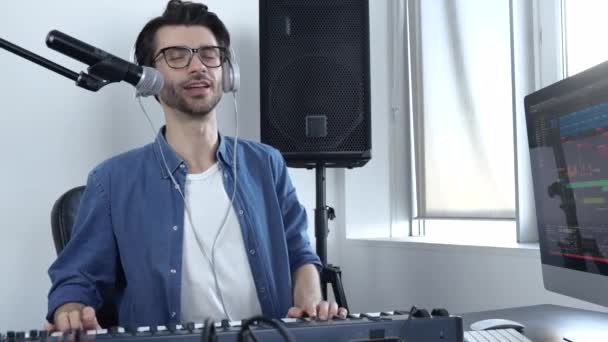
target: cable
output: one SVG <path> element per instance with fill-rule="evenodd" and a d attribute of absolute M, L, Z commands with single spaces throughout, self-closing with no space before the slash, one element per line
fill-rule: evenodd
<path fill-rule="evenodd" d="M 293 336 L 286 328 L 282 322 L 276 319 L 272 319 L 262 316 L 255 316 L 244 321 L 238 334 L 237 342 L 247 342 L 251 340 L 258 342 L 249 326 L 261 323 L 265 323 L 269 325 L 273 328 L 278 331 L 285 341 L 289 342 L 293 342 L 296 340 Z"/>
<path fill-rule="evenodd" d="M 184 203 L 185 210 L 193 230 L 197 243 L 205 258 L 209 261 L 213 275 L 216 289 L 225 316 L 229 321 L 231 319 L 226 308 L 225 303 L 218 281 L 215 265 L 215 247 L 219 237 L 223 231 L 234 202 L 237 188 L 237 159 L 238 137 L 238 109 L 236 92 L 232 92 L 234 106 L 235 126 L 235 131 L 233 149 L 233 177 L 234 183 L 233 190 L 230 201 L 223 218 L 219 229 L 214 238 L 211 250 L 211 258 L 208 254 L 204 247 L 195 227 L 192 217 L 192 213 L 184 194 L 169 168 L 159 139 L 156 139 L 165 168 L 175 188 L 180 195 Z M 141 97 L 136 96 L 141 109 L 156 136 L 157 131 L 151 119 L 142 102 Z"/>

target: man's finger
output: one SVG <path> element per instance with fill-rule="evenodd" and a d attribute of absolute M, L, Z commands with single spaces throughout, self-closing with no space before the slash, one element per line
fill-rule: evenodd
<path fill-rule="evenodd" d="M 341 318 L 346 318 L 348 314 L 348 310 L 345 308 L 342 307 L 338 309 L 338 316 L 343 317 Z"/>
<path fill-rule="evenodd" d="M 48 322 L 45 322 L 44 325 L 44 330 L 48 332 L 49 333 L 55 332 L 56 330 L 55 325 L 52 324 Z"/>
<path fill-rule="evenodd" d="M 317 312 L 319 320 L 326 320 L 328 319 L 328 315 L 329 303 L 326 301 L 321 301 L 317 306 L 318 312 Z"/>
<path fill-rule="evenodd" d="M 311 303 L 306 303 L 303 308 L 304 311 L 309 317 L 313 318 L 317 317 L 317 310 L 315 305 Z"/>
<path fill-rule="evenodd" d="M 297 307 L 292 307 L 288 310 L 287 317 L 292 318 L 298 318 L 302 316 L 303 312 L 303 311 L 301 308 Z"/>
<path fill-rule="evenodd" d="M 82 329 L 81 318 L 81 311 L 79 310 L 73 310 L 68 313 L 69 323 L 70 329 L 73 331 L 80 329 Z"/>
<path fill-rule="evenodd" d="M 88 306 L 82 310 L 82 325 L 83 329 L 88 330 L 92 330 L 99 329 L 101 328 L 98 323 L 95 311 L 92 307 Z"/>
<path fill-rule="evenodd" d="M 61 312 L 56 315 L 55 320 L 55 326 L 57 330 L 63 332 L 67 332 L 71 329 L 70 324 L 70 323 L 67 312 Z"/>
<path fill-rule="evenodd" d="M 328 319 L 331 319 L 338 315 L 338 304 L 335 302 L 331 302 L 329 305 Z"/>

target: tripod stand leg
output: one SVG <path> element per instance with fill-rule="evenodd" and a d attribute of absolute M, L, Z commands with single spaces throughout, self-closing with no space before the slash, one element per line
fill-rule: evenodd
<path fill-rule="evenodd" d="M 342 284 L 341 277 L 341 271 L 338 266 L 329 265 L 325 265 L 323 269 L 321 277 L 321 283 L 323 298 L 327 301 L 327 288 L 328 284 L 331 284 L 335 300 L 339 307 L 345 307 L 348 311 L 348 306 L 344 289 Z"/>

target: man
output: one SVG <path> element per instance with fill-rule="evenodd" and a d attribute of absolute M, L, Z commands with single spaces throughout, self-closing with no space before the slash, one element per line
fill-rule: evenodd
<path fill-rule="evenodd" d="M 258 314 L 274 317 L 299 317 L 305 313 L 323 319 L 346 315 L 346 310 L 321 299 L 318 268 L 320 264 L 308 241 L 306 214 L 298 200 L 280 153 L 269 146 L 241 139 L 235 152 L 234 139 L 219 134 L 215 109 L 222 96 L 222 70 L 229 55 L 230 37 L 223 23 L 202 4 L 171 0 L 162 16 L 151 20 L 140 33 L 136 43 L 137 63 L 156 67 L 164 75 L 165 85 L 158 99 L 165 114 L 166 124 L 153 143 L 107 160 L 90 173 L 74 227 L 72 239 L 49 270 L 52 283 L 47 317 L 49 330 L 93 329 L 99 327 L 95 311 L 111 299 L 118 305 L 119 323 L 124 326 L 143 326 L 226 318 L 237 320 Z M 115 292 L 112 298 L 107 297 L 108 291 Z"/>

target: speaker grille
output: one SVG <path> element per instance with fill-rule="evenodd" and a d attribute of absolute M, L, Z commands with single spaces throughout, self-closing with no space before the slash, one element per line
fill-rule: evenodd
<path fill-rule="evenodd" d="M 261 101 L 261 129 L 262 141 L 276 147 L 284 153 L 288 161 L 302 159 L 368 159 L 371 146 L 371 136 L 369 92 L 369 30 L 367 1 L 355 0 L 262 0 L 260 4 Z M 327 136 L 307 136 L 307 118 L 325 116 L 327 124 Z"/>

